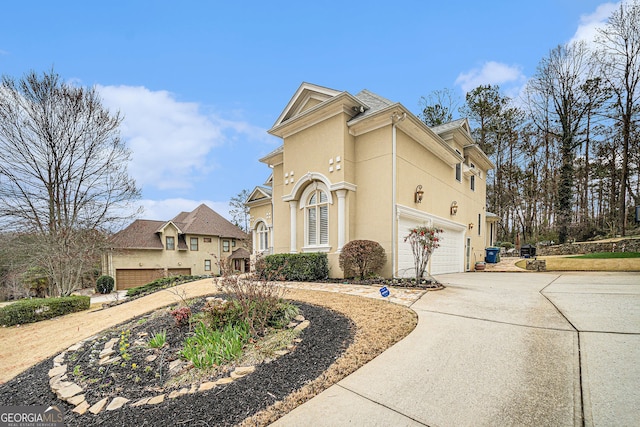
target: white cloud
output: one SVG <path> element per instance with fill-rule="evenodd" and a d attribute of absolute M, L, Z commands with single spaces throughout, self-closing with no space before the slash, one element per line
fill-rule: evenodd
<path fill-rule="evenodd" d="M 193 175 L 206 172 L 209 167 L 206 161 L 207 154 L 215 147 L 223 143 L 224 139 L 222 128 L 200 112 L 198 104 L 178 101 L 167 91 L 151 91 L 143 87 L 115 86 L 97 86 L 105 105 L 112 110 L 119 110 L 125 116 L 120 129 L 123 137 L 132 151 L 131 173 L 140 186 L 150 185 L 160 189 L 178 189 L 191 187 L 190 179 Z"/>
<path fill-rule="evenodd" d="M 214 149 L 226 143 L 232 143 L 242 135 L 242 140 L 259 141 L 267 141 L 265 130 L 240 120 L 228 120 L 212 114 L 204 114 L 199 103 L 178 101 L 174 95 L 166 91 L 152 91 L 144 87 L 118 86 L 97 86 L 105 106 L 114 111 L 118 110 L 125 116 L 119 131 L 133 153 L 129 171 L 139 186 L 154 188 L 160 190 L 184 190 L 193 189 L 195 183 L 211 172 L 220 161 L 214 157 Z"/>
<path fill-rule="evenodd" d="M 169 220 L 173 218 L 181 212 L 189 212 L 193 210 L 198 206 L 203 203 L 225 218 L 230 220 L 229 209 L 229 202 L 217 202 L 209 200 L 193 200 L 181 198 L 171 198 L 162 200 L 151 200 L 147 199 L 139 201 L 144 210 L 141 216 L 142 219 L 157 220 Z"/>
<path fill-rule="evenodd" d="M 509 65 L 493 61 L 487 61 L 479 68 L 475 68 L 465 73 L 460 73 L 456 80 L 455 84 L 460 86 L 462 90 L 466 93 L 481 85 L 498 85 L 502 87 L 503 85 L 519 86 L 523 85 L 526 80 L 526 78 L 522 72 L 522 67 L 515 65 Z"/>
<path fill-rule="evenodd" d="M 614 10 L 620 6 L 620 2 L 615 3 L 604 3 L 598 6 L 594 13 L 580 16 L 580 23 L 575 33 L 570 42 L 574 42 L 582 40 L 589 44 L 593 42 L 597 33 L 597 29 L 602 27 Z"/>

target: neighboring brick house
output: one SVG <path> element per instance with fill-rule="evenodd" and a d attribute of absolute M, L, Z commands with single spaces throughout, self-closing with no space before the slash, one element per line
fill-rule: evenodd
<path fill-rule="evenodd" d="M 485 259 L 485 245 L 492 243 L 496 225 L 495 217 L 486 211 L 486 177 L 493 164 L 472 138 L 467 120 L 463 119 L 430 128 L 402 105 L 365 90 L 355 95 L 303 82 L 268 132 L 282 139 L 282 145 L 259 160 L 270 167 L 271 175 L 265 185 L 256 187 L 245 203 L 250 209 L 254 254 L 317 252 L 327 253 L 332 277 L 342 276 L 337 260 L 344 245 L 351 240 L 364 239 L 378 241 L 386 251 L 388 260 L 381 274 L 387 277 L 407 277 L 414 273 L 412 249 L 404 240 L 410 229 L 418 225 L 432 225 L 443 229 L 442 243 L 431 258 L 429 273 L 438 274 L 472 270 L 475 261 Z"/>
<path fill-rule="evenodd" d="M 242 246 L 248 236 L 237 227 L 203 203 L 191 212 L 183 212 L 168 221 L 146 220 L 137 220 L 124 229 L 115 234 L 112 239 L 113 247 L 103 258 L 103 273 L 115 277 L 117 289 L 125 289 L 145 284 L 157 278 L 172 275 L 219 275 L 218 261 L 233 256 L 234 267 L 241 271 L 248 271 L 249 254 Z"/>

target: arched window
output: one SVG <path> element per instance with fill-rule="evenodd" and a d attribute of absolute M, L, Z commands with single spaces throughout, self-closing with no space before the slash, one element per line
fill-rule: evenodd
<path fill-rule="evenodd" d="M 329 205 L 327 195 L 323 190 L 315 189 L 308 197 L 306 205 L 306 241 L 307 246 L 315 246 L 328 245 L 329 241 L 329 228 L 328 219 Z"/>
<path fill-rule="evenodd" d="M 266 252 L 269 248 L 269 241 L 268 228 L 264 222 L 260 222 L 256 227 L 256 231 L 258 239 L 258 250 L 261 252 Z"/>

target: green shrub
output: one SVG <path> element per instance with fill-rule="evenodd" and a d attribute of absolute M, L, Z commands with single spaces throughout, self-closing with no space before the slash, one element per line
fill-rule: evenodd
<path fill-rule="evenodd" d="M 327 278 L 329 272 L 327 255 L 324 253 L 305 253 L 301 254 L 276 254 L 266 256 L 264 270 L 261 274 L 264 278 L 280 280 L 295 281 L 312 281 L 323 280 Z"/>
<path fill-rule="evenodd" d="M 86 310 L 90 307 L 90 297 L 86 296 L 69 296 L 67 297 L 41 299 L 29 299 L 21 300 L 4 307 L 0 308 L 0 324 L 8 326 L 19 324 L 31 323 L 52 318 L 79 311 Z"/>
<path fill-rule="evenodd" d="M 207 368 L 216 365 L 221 365 L 236 359 L 241 356 L 244 345 L 248 342 L 251 335 L 249 331 L 249 326 L 245 323 L 230 324 L 225 326 L 222 330 L 213 329 L 208 327 L 202 322 L 196 326 L 193 336 L 186 339 L 183 348 L 180 353 L 185 359 L 191 361 L 196 368 Z"/>
<path fill-rule="evenodd" d="M 137 287 L 127 289 L 127 296 L 130 297 L 152 293 L 162 289 L 193 281 L 200 280 L 210 276 L 177 275 L 179 276 L 170 276 L 157 279 L 147 284 Z"/>
<path fill-rule="evenodd" d="M 97 278 L 96 285 L 96 292 L 103 294 L 107 294 L 111 293 L 114 287 L 115 282 L 113 277 L 107 275 L 103 275 Z"/>
<path fill-rule="evenodd" d="M 278 304 L 276 310 L 272 311 L 270 316 L 268 320 L 268 325 L 280 329 L 285 327 L 299 314 L 299 310 L 298 306 L 286 301 L 281 300 Z"/>
<path fill-rule="evenodd" d="M 339 267 L 343 270 L 345 277 L 353 277 L 357 276 L 361 279 L 364 279 L 379 272 L 385 264 L 387 260 L 385 250 L 378 242 L 367 240 L 353 240 L 344 245 L 343 249 L 339 257 Z"/>
<path fill-rule="evenodd" d="M 217 298 L 211 301 L 207 301 L 201 311 L 205 313 L 204 317 L 209 326 L 215 329 L 223 328 L 226 325 L 240 322 L 243 318 L 242 313 L 242 309 L 237 301 L 230 301 Z"/>

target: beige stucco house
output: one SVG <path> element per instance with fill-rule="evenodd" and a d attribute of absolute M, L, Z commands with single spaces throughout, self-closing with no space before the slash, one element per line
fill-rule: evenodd
<path fill-rule="evenodd" d="M 239 271 L 248 271 L 249 252 L 243 247 L 243 243 L 248 237 L 244 232 L 204 204 L 189 212 L 182 212 L 169 221 L 137 220 L 114 235 L 112 240 L 113 248 L 103 256 L 103 273 L 115 277 L 117 289 L 125 289 L 146 284 L 155 279 L 171 275 L 216 275 L 220 272 L 218 264 L 219 260 L 230 258 L 234 268 Z"/>
<path fill-rule="evenodd" d="M 283 139 L 283 145 L 259 160 L 272 168 L 268 181 L 255 188 L 245 203 L 250 209 L 254 254 L 324 252 L 328 255 L 331 277 L 341 277 L 338 258 L 343 246 L 353 239 L 377 240 L 386 250 L 388 261 L 382 273 L 385 277 L 410 277 L 414 270 L 411 249 L 404 239 L 409 229 L 419 225 L 431 225 L 444 229 L 441 245 L 433 255 L 428 269 L 431 274 L 472 271 L 475 261 L 484 260 L 488 224 L 486 208 L 486 177 L 493 164 L 472 139 L 467 120 L 463 119 L 435 127 L 429 127 L 402 105 L 365 90 L 355 95 L 303 82 L 268 132 Z"/>

